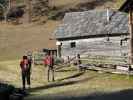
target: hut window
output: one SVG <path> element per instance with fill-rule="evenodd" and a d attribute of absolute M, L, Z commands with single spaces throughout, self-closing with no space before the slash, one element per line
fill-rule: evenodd
<path fill-rule="evenodd" d="M 71 42 L 70 44 L 71 48 L 75 48 L 76 46 L 76 42 Z"/>
<path fill-rule="evenodd" d="M 126 46 L 126 44 L 129 38 L 127 37 L 123 38 L 120 40 L 120 46 Z"/>

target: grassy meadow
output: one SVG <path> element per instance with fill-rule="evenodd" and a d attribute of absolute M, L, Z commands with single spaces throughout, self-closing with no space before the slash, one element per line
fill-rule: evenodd
<path fill-rule="evenodd" d="M 98 100 L 120 100 L 116 98 L 114 99 L 110 99 L 106 98 L 110 93 L 114 95 L 114 97 L 115 97 L 117 93 L 123 94 L 123 92 L 126 94 L 131 93 L 126 97 L 132 97 L 127 100 L 133 100 L 132 98 L 133 90 L 133 78 L 132 76 L 111 74 L 107 73 L 101 73 L 93 71 L 88 70 L 84 72 L 79 72 L 77 67 L 76 66 L 72 66 L 64 67 L 57 66 L 57 68 L 55 72 L 55 82 L 47 82 L 47 68 L 43 66 L 34 66 L 32 67 L 32 71 L 31 82 L 32 80 L 31 89 L 27 91 L 31 94 L 26 97 L 25 96 L 25 100 L 61 100 L 59 99 L 68 100 L 95 100 L 93 99 L 93 94 L 96 95 L 100 95 L 98 94 L 104 95 L 105 99 L 100 98 L 102 99 L 97 99 Z M 51 20 L 47 20 L 44 24 L 39 22 L 28 24 L 16 25 L 1 23 L 0 24 L 1 29 L 0 30 L 0 82 L 10 84 L 18 88 L 22 88 L 21 81 L 21 71 L 19 66 L 20 58 L 29 50 L 37 51 L 43 48 L 56 48 L 55 43 L 57 42 L 54 40 L 50 40 L 51 37 L 54 37 L 52 33 L 61 22 L 60 20 L 56 21 Z M 88 0 L 50 0 L 50 5 L 52 6 L 56 6 L 62 9 L 65 9 L 72 8 L 79 4 L 84 2 L 88 2 Z M 113 8 L 117 8 L 118 9 L 123 2 L 125 0 L 102 0 L 107 2 L 103 3 L 102 4 L 102 5 L 95 8 L 97 9 L 101 8 L 104 9 L 109 6 Z M 92 1 L 94 0 L 90 0 L 90 2 Z"/>
<path fill-rule="evenodd" d="M 70 98 L 88 95 L 95 93 L 110 93 L 119 91 L 124 90 L 132 89 L 133 87 L 133 78 L 131 75 L 130 77 L 126 75 L 118 75 L 114 74 L 102 73 L 87 70 L 86 72 L 79 72 L 76 66 L 63 67 L 57 66 L 56 67 L 55 77 L 56 81 L 54 82 L 47 82 L 47 68 L 43 66 L 33 66 L 32 69 L 32 73 L 31 82 L 32 80 L 31 88 L 29 91 L 30 95 L 25 98 L 25 100 L 55 100 L 55 97 L 57 97 L 57 100 L 58 100 L 58 97 L 63 97 Z M 11 84 L 18 88 L 21 88 L 21 76 L 19 64 L 19 60 L 14 60 L 12 61 L 1 61 L 0 64 L 0 80 L 5 83 Z"/>

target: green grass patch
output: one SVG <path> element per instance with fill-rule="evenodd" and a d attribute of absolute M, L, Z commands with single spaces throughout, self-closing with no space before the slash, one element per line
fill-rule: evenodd
<path fill-rule="evenodd" d="M 76 66 L 65 66 L 67 67 L 57 66 L 55 73 L 55 77 L 56 81 L 54 82 L 47 82 L 47 68 L 43 66 L 36 66 L 32 67 L 32 72 L 31 81 L 32 81 L 30 93 L 32 95 L 30 95 L 24 99 L 31 100 L 38 96 L 46 96 L 42 98 L 46 99 L 47 96 L 48 97 L 47 100 L 49 97 L 49 95 L 66 96 L 66 97 L 83 95 L 88 94 L 89 94 L 100 91 L 101 92 L 107 92 L 118 91 L 128 89 L 132 89 L 133 87 L 133 76 L 121 75 L 112 74 L 106 73 L 99 73 L 94 71 L 90 71 L 88 70 L 85 72 L 84 73 L 80 72 Z M 0 80 L 3 81 L 4 81 L 17 87 L 21 87 L 21 73 L 19 65 L 19 60 L 15 60 L 13 61 L 4 61 L 0 62 Z"/>

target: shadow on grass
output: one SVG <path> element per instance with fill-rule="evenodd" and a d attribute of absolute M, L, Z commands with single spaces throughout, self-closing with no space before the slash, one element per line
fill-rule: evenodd
<path fill-rule="evenodd" d="M 57 64 L 59 65 L 55 65 L 55 70 L 57 71 L 64 68 L 70 67 L 70 65 L 64 64 Z"/>
<path fill-rule="evenodd" d="M 59 70 L 65 67 L 63 66 L 58 65 L 58 67 L 56 66 L 55 70 Z"/>
<path fill-rule="evenodd" d="M 68 79 L 75 78 L 79 77 L 84 74 L 84 72 L 80 72 L 75 74 L 71 76 L 70 76 L 60 79 L 56 80 L 58 81 L 62 81 Z"/>
<path fill-rule="evenodd" d="M 0 100 L 9 100 L 9 97 L 13 92 L 15 88 L 14 86 L 6 84 L 0 83 Z"/>
<path fill-rule="evenodd" d="M 127 89 L 129 90 L 124 90 L 116 92 L 108 93 L 97 92 L 95 93 L 82 96 L 83 95 L 77 96 L 63 96 L 65 95 L 61 96 L 61 94 L 57 95 L 52 95 L 38 96 L 34 96 L 33 98 L 31 97 L 25 100 L 133 100 L 133 89 Z M 62 94 L 64 94 L 63 92 Z"/>
<path fill-rule="evenodd" d="M 77 77 L 84 74 L 85 73 L 79 73 L 72 76 L 68 77 L 67 77 L 63 79 L 61 79 L 56 82 L 43 86 L 32 88 L 28 91 L 30 92 L 34 92 L 47 89 L 58 87 L 64 87 L 62 86 L 72 85 L 78 83 L 85 82 L 92 79 L 96 77 L 97 76 L 94 76 L 82 79 L 78 80 L 70 81 L 65 81 L 61 82 L 61 80 L 63 80 L 71 78 Z"/>
<path fill-rule="evenodd" d="M 28 92 L 23 90 L 19 88 L 16 88 L 12 85 L 7 84 L 9 83 L 4 84 L 6 83 L 0 83 L 0 100 L 23 100 L 23 98 L 29 95 Z"/>
<path fill-rule="evenodd" d="M 78 70 L 76 69 L 68 69 L 70 70 L 66 69 L 62 69 L 60 70 L 56 70 L 56 72 L 73 72 Z"/>

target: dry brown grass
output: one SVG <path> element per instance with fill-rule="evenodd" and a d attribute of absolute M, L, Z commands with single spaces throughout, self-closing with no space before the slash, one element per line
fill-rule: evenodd
<path fill-rule="evenodd" d="M 56 7 L 63 6 L 68 6 L 68 7 L 73 5 L 73 6 L 84 2 L 88 2 L 89 1 L 90 2 L 95 0 L 50 0 L 50 6 L 58 6 Z"/>
<path fill-rule="evenodd" d="M 98 1 L 94 0 L 50 0 L 50 6 L 54 6 L 58 7 L 62 6 L 66 6 L 67 8 L 72 7 L 72 8 L 79 4 L 84 3 L 86 3 L 90 2 L 90 3 L 95 1 L 96 2 Z M 108 7 L 115 9 L 117 9 L 123 4 L 125 0 L 102 0 L 100 1 L 104 3 L 99 4 L 101 5 L 99 6 L 95 8 L 98 9 L 100 8 L 101 9 L 105 8 L 104 9 Z M 100 4 L 102 4 L 104 5 L 102 5 Z"/>
<path fill-rule="evenodd" d="M 60 22 L 56 21 L 49 21 L 45 24 L 41 25 L 36 25 L 32 24 L 28 25 L 19 25 L 17 26 L 4 24 L 0 24 L 1 29 L 0 30 L 0 48 L 0 55 L 1 55 L 0 59 L 11 58 L 13 56 L 19 56 L 23 54 L 28 50 L 38 50 L 44 48 L 55 48 L 55 40 L 49 40 L 49 38 L 53 37 L 52 34 L 56 27 Z"/>

